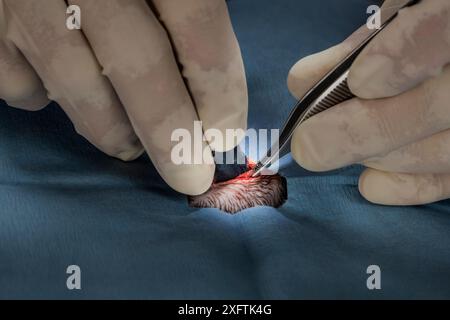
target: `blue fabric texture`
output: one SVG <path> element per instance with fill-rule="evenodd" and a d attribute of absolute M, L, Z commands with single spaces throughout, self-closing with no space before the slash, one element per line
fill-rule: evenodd
<path fill-rule="evenodd" d="M 194 210 L 187 207 L 186 198 L 170 190 L 159 177 L 146 157 L 128 165 L 101 154 L 75 133 L 67 118 L 55 104 L 38 113 L 29 113 L 10 108 L 3 104 L 0 108 L 0 298 L 65 298 L 69 299 L 100 298 L 258 299 L 347 298 L 450 298 L 450 203 L 446 201 L 427 206 L 402 208 L 377 206 L 368 203 L 358 194 L 357 181 L 361 168 L 352 167 L 325 174 L 311 174 L 296 166 L 287 158 L 283 172 L 288 178 L 289 200 L 281 209 L 253 208 L 232 217 L 214 209 Z M 250 93 L 250 128 L 278 128 L 286 117 L 293 103 L 285 84 L 289 68 L 300 58 L 338 43 L 364 22 L 368 0 L 323 0 L 319 1 L 293 0 L 230 0 L 229 6 L 245 59 Z M 66 287 L 66 268 L 74 263 L 82 269 L 82 291 L 69 291 Z M 369 291 L 366 286 L 366 267 L 380 265 L 382 290 Z"/>

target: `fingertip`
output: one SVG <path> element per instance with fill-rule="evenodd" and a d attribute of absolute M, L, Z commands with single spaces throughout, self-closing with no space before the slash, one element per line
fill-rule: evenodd
<path fill-rule="evenodd" d="M 180 193 L 192 196 L 200 195 L 209 190 L 213 182 L 215 169 L 215 164 L 203 164 L 201 165 L 187 165 L 173 166 L 167 171 L 162 173 L 163 178 L 171 188 Z"/>
<path fill-rule="evenodd" d="M 439 178 L 434 175 L 419 175 L 395 173 L 390 173 L 372 169 L 366 169 L 360 177 L 359 182 L 359 190 L 362 196 L 371 203 L 383 205 L 401 206 L 420 205 L 431 203 L 443 199 L 443 194 L 442 185 Z"/>
<path fill-rule="evenodd" d="M 359 176 L 358 187 L 359 191 L 362 196 L 368 201 L 375 204 L 384 204 L 385 200 L 383 196 L 381 196 L 379 192 L 376 188 L 377 183 L 373 183 L 372 180 L 376 180 L 376 176 L 374 174 L 375 170 L 371 169 L 367 169 Z"/>
<path fill-rule="evenodd" d="M 299 99 L 300 99 L 302 95 L 306 92 L 307 88 L 307 84 L 304 83 L 306 78 L 308 76 L 301 73 L 305 63 L 303 58 L 302 60 L 298 61 L 290 70 L 288 74 L 287 83 L 287 84 L 289 91 L 294 98 Z"/>
<path fill-rule="evenodd" d="M 159 173 L 164 180 L 171 188 L 180 193 L 192 196 L 200 195 L 209 190 L 213 182 L 216 167 L 213 155 L 210 149 L 205 145 L 201 159 L 197 159 L 195 156 L 188 162 L 182 162 L 178 164 L 174 161 L 175 159 L 171 157 L 170 161 L 162 161 L 165 158 L 163 154 L 159 154 L 159 157 L 151 157 L 153 162 Z"/>
<path fill-rule="evenodd" d="M 145 151 L 145 149 L 141 146 L 136 146 L 134 147 L 133 147 L 124 151 L 119 152 L 115 157 L 122 161 L 126 162 L 130 162 L 135 160 L 139 158 Z"/>
<path fill-rule="evenodd" d="M 48 98 L 47 93 L 39 79 L 33 74 L 31 74 L 26 72 L 18 73 L 8 75 L 9 80 L 0 84 L 0 96 L 6 101 L 9 106 L 30 111 L 37 111 L 42 109 L 47 106 L 50 102 Z"/>
<path fill-rule="evenodd" d="M 313 54 L 302 59 L 295 64 L 290 70 L 288 76 L 287 83 L 290 93 L 297 99 L 299 99 L 306 94 L 309 89 L 323 77 L 326 73 L 330 71 L 332 67 L 345 57 L 349 49 L 345 42 L 318 53 Z"/>
<path fill-rule="evenodd" d="M 366 200 L 374 204 L 385 205 L 402 206 L 414 204 L 411 194 L 412 190 L 411 185 L 407 186 L 408 181 L 402 178 L 401 176 L 369 168 L 362 173 L 359 179 L 359 192 Z"/>
<path fill-rule="evenodd" d="M 45 108 L 50 102 L 45 91 L 38 90 L 38 91 L 27 96 L 23 95 L 19 98 L 15 99 L 10 97 L 5 97 L 5 100 L 8 105 L 12 107 L 25 110 L 34 112 L 39 111 Z"/>

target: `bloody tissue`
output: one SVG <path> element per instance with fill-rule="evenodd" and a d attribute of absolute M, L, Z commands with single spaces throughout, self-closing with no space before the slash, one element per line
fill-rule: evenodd
<path fill-rule="evenodd" d="M 224 181 L 220 179 L 216 179 L 210 189 L 205 193 L 201 195 L 188 197 L 189 205 L 196 208 L 217 208 L 225 212 L 232 214 L 236 213 L 245 209 L 260 206 L 269 206 L 277 208 L 284 204 L 287 199 L 287 183 L 285 178 L 277 174 L 271 175 L 262 175 L 257 177 L 253 177 L 253 168 L 255 164 L 251 163 L 247 163 L 247 170 L 243 173 L 234 178 Z M 216 170 L 216 177 L 224 177 L 222 170 L 231 171 L 219 166 Z M 232 173 L 243 169 L 231 168 Z M 235 165 L 226 165 L 229 166 L 237 166 Z"/>

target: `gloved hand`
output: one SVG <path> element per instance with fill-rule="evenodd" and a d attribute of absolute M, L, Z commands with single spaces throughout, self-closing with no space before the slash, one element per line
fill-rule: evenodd
<path fill-rule="evenodd" d="M 192 195 L 200 194 L 208 189 L 213 179 L 214 166 L 208 141 L 203 142 L 206 158 L 203 164 L 176 165 L 171 159 L 171 152 L 175 142 L 170 141 L 174 129 L 187 129 L 194 137 L 194 121 L 202 120 L 204 130 L 214 128 L 223 132 L 227 129 L 246 129 L 247 113 L 247 92 L 243 64 L 238 44 L 233 31 L 224 0 L 68 0 L 68 2 L 81 7 L 81 30 L 70 30 L 66 27 L 67 7 L 64 0 L 0 0 L 0 97 L 10 105 L 36 111 L 48 103 L 47 97 L 58 102 L 70 118 L 78 132 L 105 153 L 123 160 L 134 160 L 146 150 L 160 174 L 171 187 L 180 192 Z M 220 145 L 215 142 L 214 149 L 221 152 L 232 149 L 237 142 L 229 141 Z"/>
<path fill-rule="evenodd" d="M 374 203 L 390 205 L 415 205 L 428 203 L 450 198 L 450 65 L 450 2 L 446 0 L 423 0 L 419 4 L 402 10 L 397 18 L 369 44 L 351 68 L 349 79 L 350 88 L 359 98 L 343 103 L 308 120 L 296 130 L 292 143 L 293 156 L 300 165 L 312 171 L 326 171 L 361 162 L 368 168 L 359 179 L 360 192 L 365 198 Z M 366 36 L 368 29 L 364 26 L 342 44 L 302 60 L 291 69 L 288 84 L 295 97 L 301 97 L 307 88 L 322 77 L 330 68 L 344 58 L 359 41 Z M 399 0 L 394 0 L 385 4 L 385 10 Z"/>

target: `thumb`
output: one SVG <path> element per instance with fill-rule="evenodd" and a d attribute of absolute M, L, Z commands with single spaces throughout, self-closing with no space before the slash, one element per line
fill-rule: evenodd
<path fill-rule="evenodd" d="M 364 25 L 343 42 L 324 51 L 308 56 L 302 59 L 293 66 L 289 73 L 288 80 L 288 87 L 291 93 L 295 98 L 299 99 L 305 95 L 310 88 L 311 88 L 321 79 L 334 67 L 348 55 L 357 45 L 367 37 L 370 32 L 370 30 Z"/>

